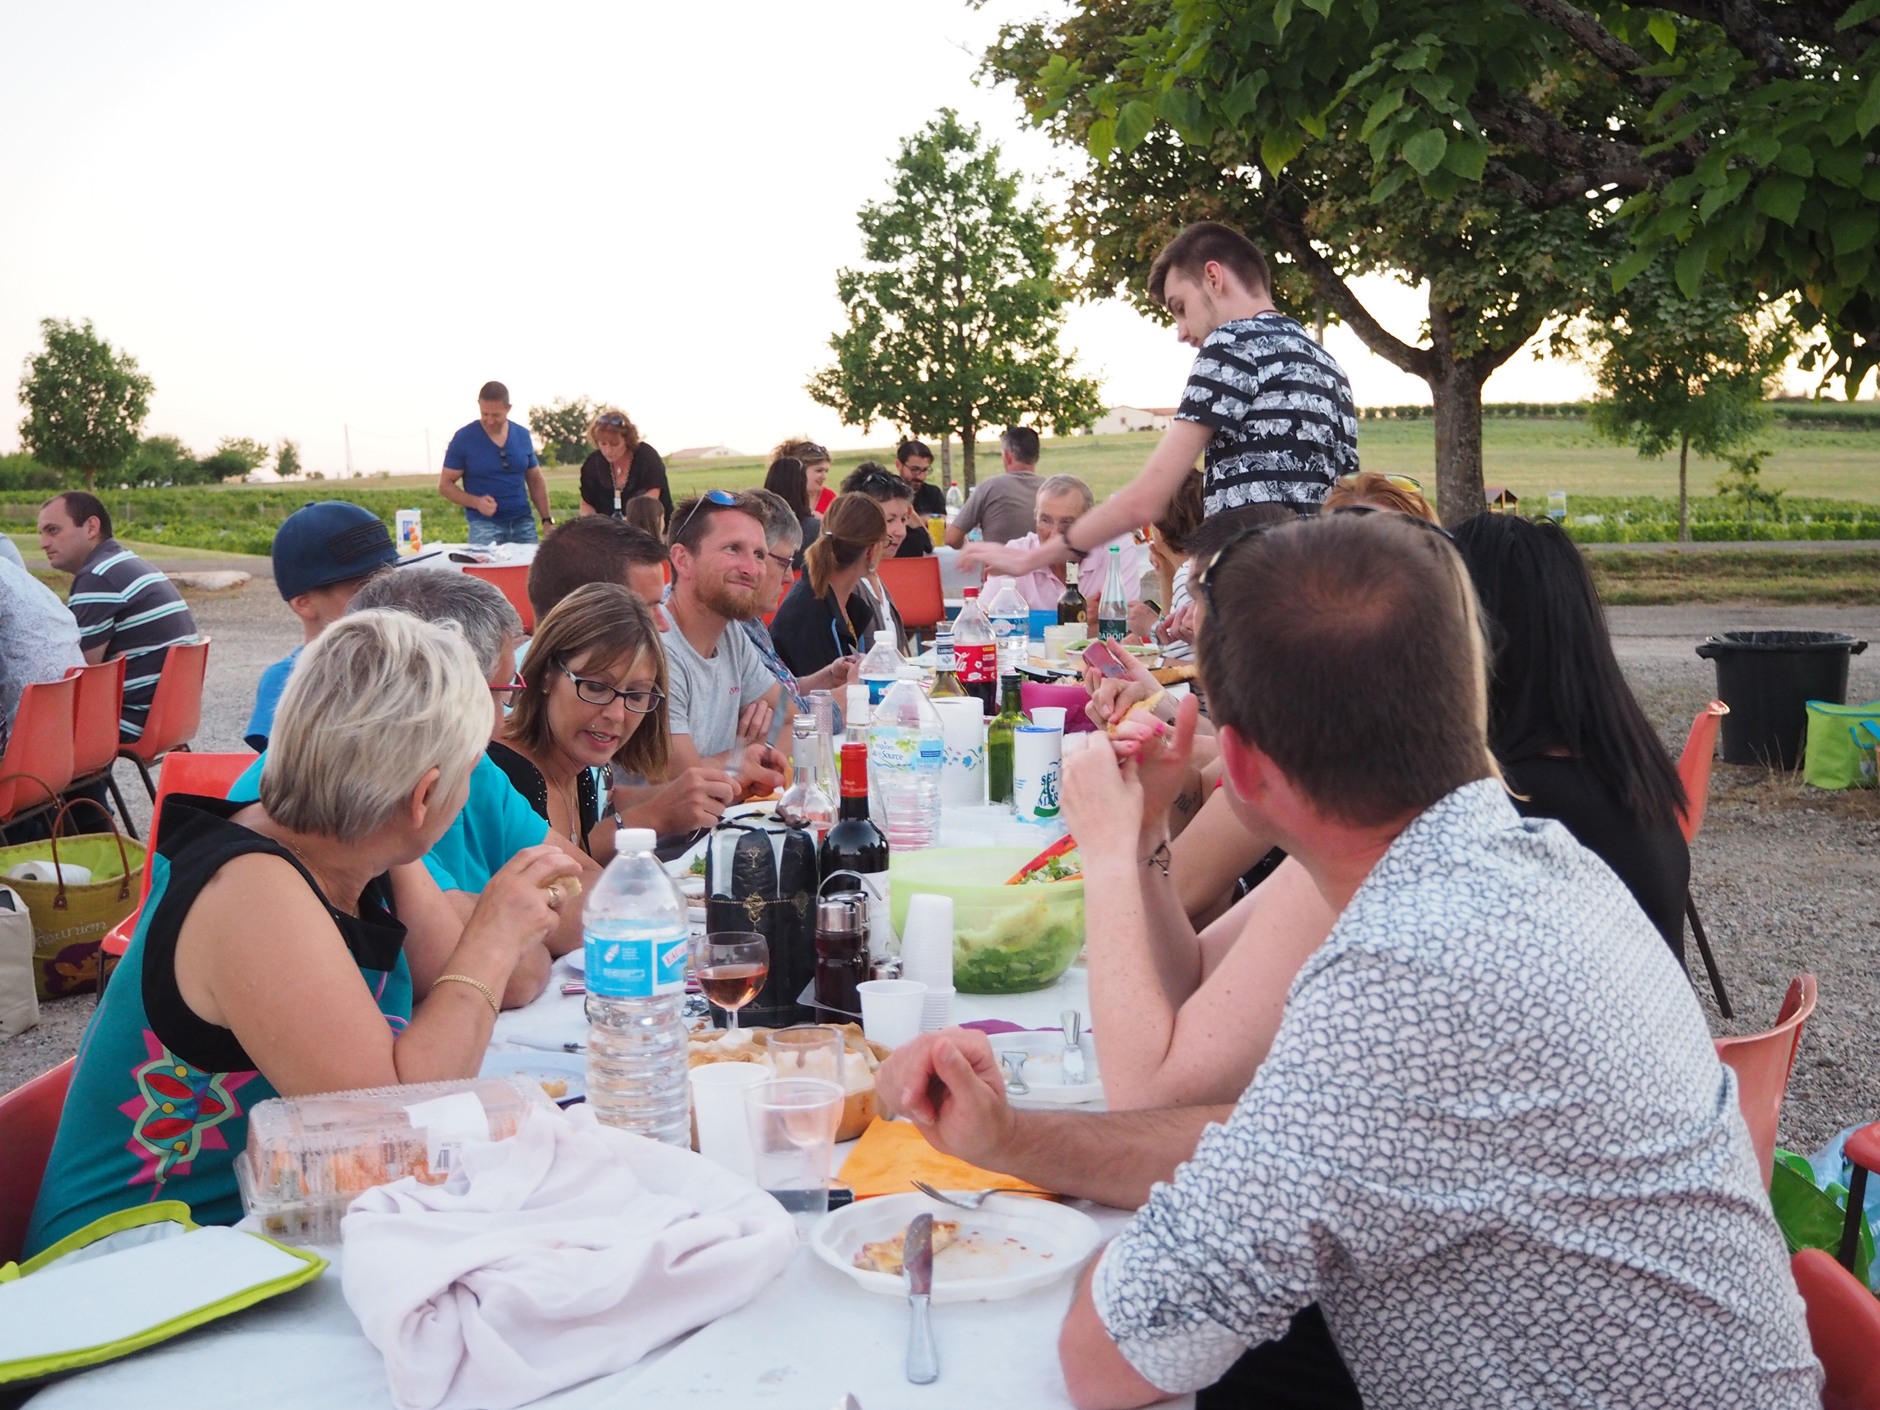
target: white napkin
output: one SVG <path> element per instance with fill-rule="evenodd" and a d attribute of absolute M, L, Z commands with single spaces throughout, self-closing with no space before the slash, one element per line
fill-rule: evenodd
<path fill-rule="evenodd" d="M 768 1194 L 693 1153 L 600 1125 L 585 1105 L 566 1113 L 534 1110 L 514 1138 L 466 1146 L 448 1184 L 428 1187 L 408 1177 L 355 1199 L 342 1224 L 344 1297 L 385 1360 L 394 1402 L 402 1410 L 504 1410 L 632 1364 L 647 1352 L 746 1303 L 789 1262 L 797 1238 L 793 1220 Z"/>

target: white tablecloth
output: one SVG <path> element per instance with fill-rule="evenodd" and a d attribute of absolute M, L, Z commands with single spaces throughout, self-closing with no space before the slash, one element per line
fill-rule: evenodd
<path fill-rule="evenodd" d="M 408 559 L 400 557 L 399 566 L 438 567 L 459 571 L 471 564 L 466 561 L 459 561 L 451 556 L 451 550 L 467 550 L 467 545 L 460 543 L 435 543 L 427 545 L 423 552 Z M 538 544 L 502 544 L 488 546 L 477 550 L 490 555 L 487 560 L 487 566 L 526 565 L 533 562 Z"/>

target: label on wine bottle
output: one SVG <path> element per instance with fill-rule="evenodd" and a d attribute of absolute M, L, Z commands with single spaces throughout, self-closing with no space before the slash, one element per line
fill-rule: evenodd
<path fill-rule="evenodd" d="M 869 933 L 867 950 L 871 962 L 899 953 L 899 943 L 893 928 L 891 906 L 891 881 L 889 872 L 883 871 L 864 875 L 869 898 Z"/>
<path fill-rule="evenodd" d="M 992 644 L 963 644 L 956 642 L 954 646 L 954 658 L 956 673 L 963 684 L 996 684 L 997 674 L 996 646 Z"/>

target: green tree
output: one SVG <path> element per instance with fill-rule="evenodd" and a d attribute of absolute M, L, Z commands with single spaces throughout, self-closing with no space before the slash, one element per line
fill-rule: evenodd
<path fill-rule="evenodd" d="M 219 441 L 212 459 L 226 455 L 240 461 L 246 473 L 261 469 L 273 456 L 272 449 L 268 445 L 247 437 L 224 437 Z"/>
<path fill-rule="evenodd" d="M 865 430 L 881 419 L 920 435 L 960 435 L 965 485 L 975 485 L 975 443 L 980 429 L 1030 418 L 1062 433 L 1089 425 L 1101 411 L 1099 383 L 1074 374 L 1073 357 L 1057 344 L 1068 296 L 1058 281 L 1049 217 L 1041 201 L 1022 199 L 1017 174 L 1000 170 L 998 145 L 981 145 L 980 129 L 963 127 L 954 111 L 945 109 L 924 128 L 901 142 L 889 199 L 863 205 L 857 216 L 864 239 L 864 267 L 838 271 L 837 293 L 848 313 L 848 326 L 829 340 L 837 359 L 806 384 L 812 398 Z"/>
<path fill-rule="evenodd" d="M 1760 476 L 1768 450 L 1758 449 L 1729 456 L 1729 469 L 1717 480 L 1716 489 L 1721 498 L 1735 501 L 1743 511 L 1745 519 L 1744 539 L 1752 539 L 1757 508 L 1760 504 L 1773 515 L 1786 489 L 1770 489 L 1762 483 Z"/>
<path fill-rule="evenodd" d="M 596 408 L 585 397 L 573 397 L 544 407 L 531 407 L 528 412 L 528 425 L 537 442 L 538 455 L 545 465 L 580 464 L 587 455 L 586 432 Z"/>
<path fill-rule="evenodd" d="M 303 469 L 298 445 L 294 440 L 284 438 L 280 443 L 275 453 L 275 471 L 281 478 L 288 478 L 300 474 Z"/>
<path fill-rule="evenodd" d="M 29 413 L 18 428 L 23 442 L 41 464 L 66 473 L 81 473 L 88 489 L 94 488 L 98 474 L 116 469 L 135 450 L 154 387 L 129 354 L 118 352 L 96 334 L 89 318 L 80 326 L 64 320 L 44 319 L 40 324 L 45 347 L 27 359 L 18 397 Z"/>
<path fill-rule="evenodd" d="M 1632 281 L 1622 305 L 1597 308 L 1585 338 L 1595 354 L 1595 377 L 1601 393 L 1590 414 L 1594 428 L 1613 441 L 1633 444 L 1641 456 L 1655 459 L 1674 447 L 1678 450 L 1678 540 L 1689 542 L 1688 458 L 1694 448 L 1700 456 L 1718 458 L 1748 442 L 1769 423 L 1768 393 L 1795 345 L 1786 310 L 1737 302 L 1713 280 L 1689 298 L 1678 288 L 1667 257 Z"/>
<path fill-rule="evenodd" d="M 111 476 L 114 481 L 127 487 L 183 485 L 201 482 L 198 457 L 178 438 L 171 435 L 144 437 Z"/>

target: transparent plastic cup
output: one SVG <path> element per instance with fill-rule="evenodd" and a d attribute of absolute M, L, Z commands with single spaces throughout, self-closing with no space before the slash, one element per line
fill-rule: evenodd
<path fill-rule="evenodd" d="M 783 1207 L 795 1214 L 818 1216 L 826 1212 L 835 1138 L 845 1104 L 845 1092 L 838 1083 L 813 1079 L 774 1080 L 750 1088 L 744 1093 L 757 1185 L 776 1198 Z"/>

